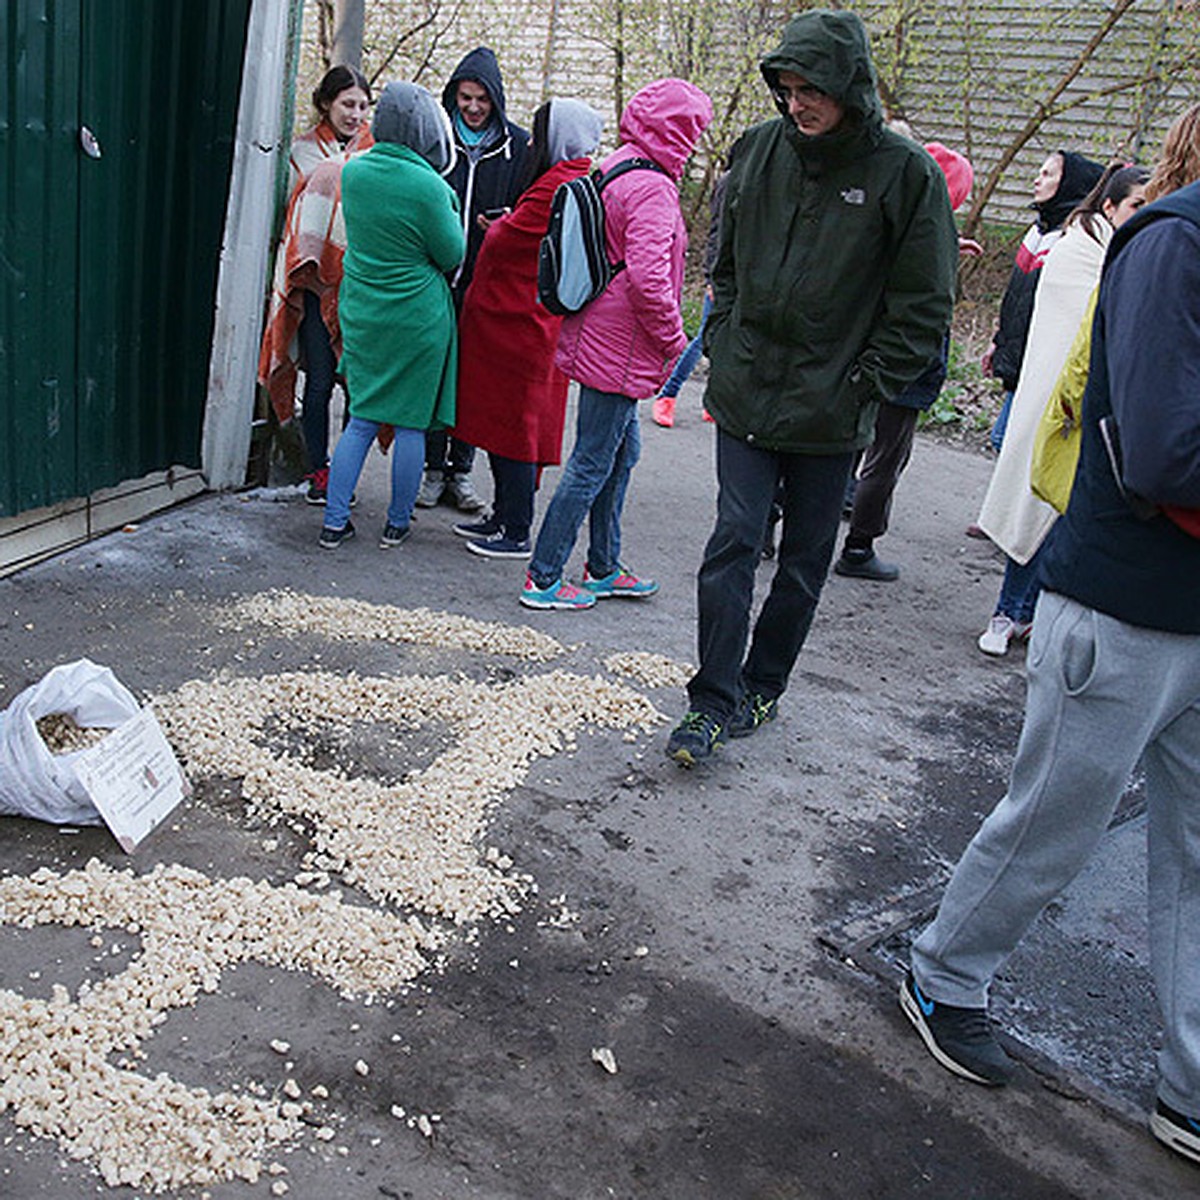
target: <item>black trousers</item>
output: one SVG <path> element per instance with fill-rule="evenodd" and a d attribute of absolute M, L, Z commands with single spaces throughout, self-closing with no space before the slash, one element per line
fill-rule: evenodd
<path fill-rule="evenodd" d="M 444 430 L 427 432 L 425 438 L 425 470 L 436 471 L 443 471 L 447 478 L 455 476 L 468 474 L 472 468 L 475 455 L 475 448 L 449 434 Z"/>
<path fill-rule="evenodd" d="M 784 453 L 760 449 L 717 430 L 718 507 L 716 525 L 706 547 L 697 582 L 699 669 L 688 685 L 690 707 L 723 720 L 730 716 L 744 692 L 753 690 L 770 699 L 781 694 L 809 631 L 836 541 L 845 488 L 853 457 L 850 452 L 826 456 Z M 782 533 L 769 593 L 758 617 L 744 662 L 754 585 L 773 500 L 781 483 L 783 508 Z"/>
<path fill-rule="evenodd" d="M 488 456 L 494 484 L 492 515 L 501 526 L 506 537 L 516 541 L 529 540 L 533 517 L 534 503 L 538 468 L 536 464 L 514 460 L 489 452 Z"/>
<path fill-rule="evenodd" d="M 865 453 L 858 475 L 847 543 L 853 546 L 867 544 L 887 531 L 894 490 L 910 458 L 920 410 L 885 402 L 879 406 L 874 441 Z"/>

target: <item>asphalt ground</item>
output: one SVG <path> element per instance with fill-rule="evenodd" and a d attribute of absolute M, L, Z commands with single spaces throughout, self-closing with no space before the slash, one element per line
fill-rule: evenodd
<path fill-rule="evenodd" d="M 453 929 L 440 968 L 372 1004 L 346 998 L 315 974 L 250 960 L 225 968 L 214 990 L 168 1012 L 132 1069 L 206 1089 L 277 1095 L 286 1075 L 325 1091 L 314 1117 L 336 1131 L 328 1143 L 305 1133 L 263 1155 L 288 1173 L 180 1190 L 185 1197 L 266 1197 L 282 1181 L 291 1197 L 685 1198 L 1177 1196 L 1200 1193 L 1200 1172 L 1159 1147 L 1145 1130 L 1157 1030 L 1144 959 L 1144 835 L 1137 794 L 1086 876 L 1047 914 L 996 985 L 995 1012 L 1025 1066 L 1009 1089 L 990 1092 L 947 1075 L 926 1054 L 894 1003 L 898 964 L 962 847 L 1004 788 L 1024 696 L 1021 653 L 989 661 L 974 648 L 998 590 L 1003 562 L 988 544 L 963 538 L 988 481 L 989 458 L 920 437 L 880 553 L 902 566 L 896 584 L 831 579 L 776 723 L 723 749 L 709 767 L 684 772 L 662 756 L 667 730 L 686 705 L 680 689 L 617 680 L 649 698 L 664 717 L 652 733 L 589 727 L 566 752 L 542 755 L 491 811 L 485 837 L 537 883 L 517 914 Z M 482 690 L 554 669 L 615 679 L 604 663 L 614 652 L 649 651 L 681 664 L 694 659 L 694 577 L 713 514 L 712 426 L 700 422 L 698 384 L 685 388 L 675 430 L 643 424 L 643 457 L 632 479 L 624 523 L 626 564 L 662 583 L 652 600 L 605 602 L 584 613 L 532 613 L 518 604 L 523 565 L 467 555 L 447 507 L 420 512 L 414 536 L 398 550 L 377 548 L 386 508 L 387 463 L 373 453 L 359 490 L 358 538 L 331 553 L 316 546 L 321 514 L 288 489 L 206 496 L 0 582 L 0 704 L 62 662 L 86 656 L 111 668 L 140 697 L 169 693 L 191 680 L 271 679 L 282 671 L 474 680 Z M 142 878 L 160 864 L 182 864 L 212 879 L 294 880 L 312 836 L 304 821 L 277 827 L 244 803 L 238 776 L 194 776 L 195 794 L 131 857 L 102 828 L 68 831 L 13 817 L 0 825 L 1 876 L 79 869 L 92 857 Z M 547 632 L 566 647 L 554 664 L 522 662 L 487 648 L 342 638 L 229 620 L 229 604 L 275 589 L 500 623 Z M 94 950 L 83 929 L 0 926 L 0 987 L 35 998 L 121 973 L 145 951 L 133 935 Z M 94 1163 L 21 1126 L 11 1105 L 0 1116 L 0 1197 L 71 1199 L 107 1192 Z M 399 730 L 306 750 L 332 767 L 389 777 L 430 761 L 429 731 Z M 427 1136 L 391 1111 L 439 1116 Z M 353 904 L 405 912 L 342 884 Z M 592 1058 L 599 1047 L 613 1051 L 615 1075 Z M 10 1062 L 1 1087 L 20 1087 Z M 289 1042 L 287 1065 L 269 1043 Z"/>

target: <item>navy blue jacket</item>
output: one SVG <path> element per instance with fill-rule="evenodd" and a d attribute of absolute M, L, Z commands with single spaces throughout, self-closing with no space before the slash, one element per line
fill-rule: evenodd
<path fill-rule="evenodd" d="M 1200 634 L 1200 543 L 1155 509 L 1159 503 L 1200 509 L 1200 183 L 1195 183 L 1144 208 L 1114 235 L 1107 254 L 1095 321 L 1088 383 L 1083 403 L 1083 432 L 1080 460 L 1067 512 L 1058 523 L 1046 548 L 1043 583 L 1050 589 L 1131 624 L 1169 632 Z M 1111 465 L 1100 423 L 1115 424 L 1120 461 L 1120 482 Z"/>
<path fill-rule="evenodd" d="M 442 102 L 453 124 L 457 108 L 457 88 L 460 81 L 476 82 L 485 89 L 492 101 L 492 116 L 481 143 L 474 147 L 465 146 L 455 126 L 456 161 L 445 178 L 459 197 L 467 247 L 463 263 L 451 280 L 456 303 L 460 304 L 472 276 L 475 262 L 484 237 L 476 218 L 486 210 L 513 206 L 519 196 L 528 148 L 529 133 L 507 119 L 505 96 L 500 69 L 494 52 L 489 47 L 479 47 L 465 55 L 443 88 Z"/>

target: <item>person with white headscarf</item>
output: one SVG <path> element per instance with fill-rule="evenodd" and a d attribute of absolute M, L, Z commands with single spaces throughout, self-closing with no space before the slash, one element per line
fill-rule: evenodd
<path fill-rule="evenodd" d="M 559 185 L 588 171 L 602 132 L 604 118 L 586 104 L 572 99 L 554 99 L 542 105 L 535 113 L 523 189 L 512 212 L 493 222 L 484 239 L 464 301 L 460 322 L 459 398 L 455 437 L 488 451 L 494 486 L 493 513 L 484 520 L 457 524 L 454 531 L 467 539 L 467 549 L 484 557 L 528 559 L 535 492 L 542 466 L 560 463 L 568 381 L 553 359 L 562 320 L 536 301 L 539 244 L 547 229 L 552 199 Z"/>

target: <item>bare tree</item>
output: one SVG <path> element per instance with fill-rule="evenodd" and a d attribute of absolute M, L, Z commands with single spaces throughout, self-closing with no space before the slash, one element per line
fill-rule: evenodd
<path fill-rule="evenodd" d="M 1183 77 L 1200 66 L 1200 42 L 1193 27 L 1191 36 L 1173 44 L 1167 35 L 1180 14 L 1173 0 L 1163 8 L 1162 36 L 1154 53 L 1133 72 L 1113 82 L 1076 87 L 1085 77 L 1089 67 L 1095 65 L 1105 44 L 1115 33 L 1140 0 L 1115 0 L 1104 7 L 1088 39 L 1062 73 L 1048 80 L 1040 94 L 1033 97 L 1026 119 L 1010 136 L 975 195 L 964 222 L 964 231 L 969 235 L 977 229 L 989 201 L 1016 157 L 1053 118 L 1126 92 L 1139 92 L 1145 97 L 1161 91 L 1169 81 Z M 1131 129 L 1124 138 L 1125 146 L 1135 131 Z M 1121 148 L 1119 143 L 1110 148 L 1110 153 Z M 1144 129 L 1137 129 L 1138 136 L 1144 136 Z"/>

